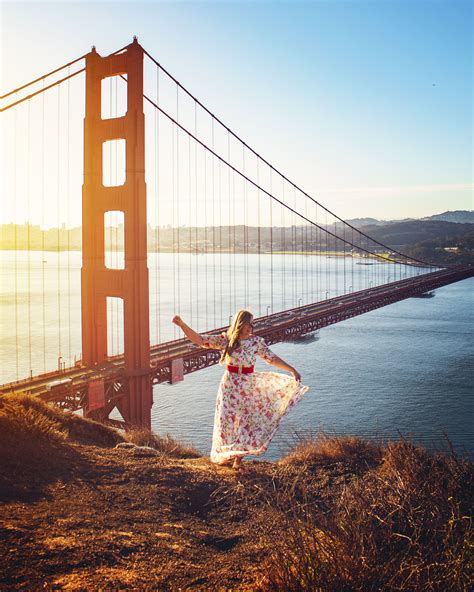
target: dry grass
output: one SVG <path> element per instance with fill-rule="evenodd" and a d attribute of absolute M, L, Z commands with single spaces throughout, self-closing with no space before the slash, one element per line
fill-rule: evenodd
<path fill-rule="evenodd" d="M 317 507 L 296 505 L 288 498 L 283 508 L 280 500 L 277 508 L 270 512 L 272 524 L 280 524 L 268 537 L 268 543 L 273 550 L 268 566 L 268 574 L 260 589 L 268 591 L 303 592 L 322 589 L 326 592 L 364 591 L 467 591 L 473 576 L 472 514 L 474 483 L 473 463 L 467 459 L 458 457 L 452 450 L 451 455 L 433 454 L 406 441 L 386 445 L 381 451 L 381 462 L 348 484 L 329 512 L 318 511 Z M 343 439 L 338 442 L 325 440 L 323 446 L 314 443 L 315 457 L 343 458 L 344 448 L 351 453 L 366 450 L 366 443 Z M 288 463 L 311 458 L 311 443 L 304 443 L 299 457 L 296 450 L 284 460 Z M 283 529 L 286 537 L 275 538 L 274 533 Z"/>
<path fill-rule="evenodd" d="M 407 441 L 374 444 L 355 437 L 333 437 L 323 434 L 299 443 L 278 463 L 250 462 L 239 475 L 228 468 L 211 466 L 206 460 L 187 462 L 178 459 L 200 457 L 195 449 L 142 429 L 133 429 L 125 434 L 58 409 L 32 397 L 0 396 L 0 490 L 2 499 L 14 502 L 8 506 L 8 544 L 9 578 L 16 577 L 19 569 L 27 581 L 36 576 L 35 582 L 61 581 L 67 561 L 76 562 L 73 578 L 84 571 L 84 590 L 95 579 L 96 588 L 115 586 L 113 570 L 120 567 L 127 573 L 137 565 L 144 580 L 130 580 L 136 588 L 167 570 L 162 589 L 172 589 L 178 578 L 182 589 L 193 587 L 204 590 L 233 589 L 236 570 L 252 576 L 244 580 L 251 590 L 283 592 L 353 592 L 392 591 L 467 592 L 474 574 L 472 523 L 474 480 L 473 462 L 455 454 L 432 453 Z M 158 449 L 162 458 L 132 456 L 114 447 L 119 440 Z M 195 567 L 188 574 L 169 559 L 171 551 Z M 73 547 L 66 561 L 62 546 L 72 539 L 81 541 L 81 554 Z M 130 542 L 132 557 L 128 557 L 128 546 L 112 532 L 132 537 L 139 528 L 139 539 Z M 96 575 L 105 563 L 112 576 Z M 222 567 L 226 580 L 216 576 L 216 566 Z M 51 508 L 55 509 L 57 521 L 50 521 Z M 102 541 L 100 551 L 92 556 L 98 541 Z"/>
<path fill-rule="evenodd" d="M 299 438 L 297 433 L 292 449 L 279 461 L 280 465 L 300 466 L 306 468 L 323 464 L 340 462 L 355 468 L 365 469 L 380 463 L 382 456 L 382 444 L 374 443 L 352 436 L 331 436 L 323 432 L 319 432 L 315 435 L 303 438 Z"/>
<path fill-rule="evenodd" d="M 103 447 L 113 447 L 117 443 L 124 440 L 123 436 L 116 430 L 89 419 L 84 418 L 69 412 L 65 412 L 53 405 L 44 402 L 37 397 L 21 394 L 13 394 L 9 395 L 0 395 L 0 421 L 2 421 L 2 427 L 13 435 L 15 440 L 19 439 L 22 434 L 28 434 L 28 439 L 40 440 L 47 442 L 69 441 Z"/>
<path fill-rule="evenodd" d="M 174 458 L 198 458 L 202 456 L 194 447 L 181 443 L 168 434 L 161 436 L 154 433 L 146 429 L 137 427 L 131 429 L 125 434 L 128 441 L 139 446 L 145 446 L 153 448 L 166 456 Z"/>
<path fill-rule="evenodd" d="M 87 453 L 76 446 L 77 444 L 102 448 L 114 448 L 116 444 L 128 440 L 140 445 L 146 445 L 157 449 L 165 456 L 180 458 L 196 458 L 200 454 L 192 448 L 178 443 L 169 436 L 162 437 L 140 429 L 134 429 L 126 434 L 97 422 L 60 409 L 33 396 L 14 394 L 0 395 L 0 495 L 0 499 L 37 498 L 44 494 L 49 486 L 58 480 L 69 481 L 79 464 L 89 464 Z"/>

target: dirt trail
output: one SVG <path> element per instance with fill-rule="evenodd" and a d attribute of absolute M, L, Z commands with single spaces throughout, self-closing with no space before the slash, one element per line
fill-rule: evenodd
<path fill-rule="evenodd" d="M 255 590 L 264 571 L 263 565 L 268 552 L 259 533 L 259 522 L 266 510 L 259 493 L 282 486 L 285 477 L 276 463 L 248 462 L 244 471 L 236 475 L 232 468 L 214 466 L 206 459 L 172 459 L 131 449 L 111 449 L 73 444 L 69 449 L 72 461 L 62 477 L 55 471 L 54 480 L 40 488 L 36 485 L 4 503 L 2 508 L 1 541 L 2 568 L 0 586 L 2 590 L 58 588 L 69 590 L 96 590 L 100 588 L 176 590 Z M 344 469 L 335 467 L 320 472 L 321 500 L 330 495 L 329 485 L 344 481 Z"/>

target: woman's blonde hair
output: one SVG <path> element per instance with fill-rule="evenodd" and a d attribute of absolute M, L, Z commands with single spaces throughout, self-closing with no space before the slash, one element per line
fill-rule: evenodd
<path fill-rule="evenodd" d="M 236 313 L 232 322 L 226 333 L 227 339 L 227 344 L 223 351 L 220 359 L 220 363 L 224 362 L 227 355 L 231 355 L 240 345 L 240 341 L 239 334 L 244 324 L 252 321 L 253 315 L 249 311 L 241 309 Z"/>

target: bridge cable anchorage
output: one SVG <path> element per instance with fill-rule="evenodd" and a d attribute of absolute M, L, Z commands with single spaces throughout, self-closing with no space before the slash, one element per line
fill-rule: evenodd
<path fill-rule="evenodd" d="M 145 55 L 159 68 L 195 102 L 207 113 L 234 137 L 246 147 L 250 151 L 261 159 L 261 161 L 271 168 L 287 182 L 309 199 L 318 205 L 341 222 L 352 228 L 361 235 L 371 239 L 380 246 L 402 257 L 407 258 L 426 267 L 431 267 L 431 264 L 415 258 L 407 256 L 370 237 L 363 232 L 335 214 L 301 188 L 295 183 L 288 178 L 265 159 L 256 151 L 245 142 L 232 130 L 225 124 L 212 112 L 203 104 L 189 91 L 149 53 L 143 48 L 142 48 Z"/>

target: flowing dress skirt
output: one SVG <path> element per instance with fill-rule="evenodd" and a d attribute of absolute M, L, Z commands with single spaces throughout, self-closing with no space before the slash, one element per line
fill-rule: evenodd
<path fill-rule="evenodd" d="M 226 369 L 220 384 L 216 404 L 212 446 L 210 458 L 213 463 L 221 464 L 236 456 L 261 455 L 266 451 L 277 429 L 282 418 L 302 397 L 308 390 L 308 386 L 303 386 L 291 376 L 275 372 L 255 372 L 251 374 L 230 373 Z"/>

